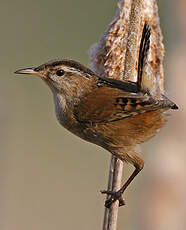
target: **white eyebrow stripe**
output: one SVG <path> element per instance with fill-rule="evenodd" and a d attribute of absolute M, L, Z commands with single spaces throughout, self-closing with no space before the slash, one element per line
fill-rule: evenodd
<path fill-rule="evenodd" d="M 85 73 L 82 71 L 72 67 L 65 67 L 64 65 L 63 69 L 64 71 L 69 72 L 73 72 L 81 75 L 82 76 L 87 77 L 91 77 L 91 75 L 87 73 Z"/>

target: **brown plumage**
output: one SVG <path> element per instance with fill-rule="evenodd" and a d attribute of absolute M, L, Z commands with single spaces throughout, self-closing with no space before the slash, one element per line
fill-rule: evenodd
<path fill-rule="evenodd" d="M 138 68 L 138 82 L 120 81 L 115 79 L 105 78 L 98 76 L 89 69 L 74 61 L 70 60 L 56 60 L 48 62 L 36 68 L 27 68 L 16 71 L 16 73 L 23 74 L 35 74 L 45 81 L 52 91 L 54 100 L 56 115 L 61 125 L 76 135 L 88 141 L 103 147 L 122 160 L 130 163 L 134 165 L 135 169 L 133 173 L 119 191 L 113 193 L 109 191 L 102 192 L 112 195 L 110 199 L 106 201 L 106 208 L 118 198 L 121 205 L 125 204 L 121 196 L 127 187 L 143 167 L 144 163 L 136 150 L 136 146 L 141 143 L 146 141 L 157 133 L 157 131 L 165 124 L 165 116 L 164 112 L 170 109 L 177 109 L 176 105 L 163 95 L 159 99 L 155 98 L 146 91 L 142 84 L 144 64 L 148 54 L 150 39 L 150 28 L 146 22 L 144 27 L 140 49 Z"/>

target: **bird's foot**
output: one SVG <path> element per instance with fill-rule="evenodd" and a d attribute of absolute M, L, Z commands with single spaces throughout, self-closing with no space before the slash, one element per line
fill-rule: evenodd
<path fill-rule="evenodd" d="M 105 202 L 105 206 L 106 208 L 110 208 L 111 204 L 117 200 L 119 201 L 119 206 L 121 206 L 125 205 L 125 202 L 122 196 L 122 192 L 120 190 L 115 192 L 112 191 L 102 190 L 101 193 L 104 194 L 110 195 L 110 199 L 109 197 Z"/>

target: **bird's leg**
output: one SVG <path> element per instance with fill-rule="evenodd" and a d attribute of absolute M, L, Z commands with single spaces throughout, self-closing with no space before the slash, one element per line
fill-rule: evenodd
<path fill-rule="evenodd" d="M 119 200 L 119 206 L 125 205 L 125 202 L 123 198 L 122 199 L 122 195 L 126 189 L 133 180 L 137 175 L 143 168 L 144 164 L 144 161 L 140 158 L 139 157 L 140 161 L 140 164 L 135 164 L 135 169 L 131 176 L 129 178 L 121 188 L 117 191 L 116 192 L 103 190 L 103 191 L 100 192 L 103 194 L 111 195 L 111 197 L 105 201 L 105 207 L 110 208 L 110 205 L 117 200 Z"/>

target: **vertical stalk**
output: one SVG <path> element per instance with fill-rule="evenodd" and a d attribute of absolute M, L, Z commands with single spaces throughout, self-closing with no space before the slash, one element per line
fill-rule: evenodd
<path fill-rule="evenodd" d="M 115 191 L 119 189 L 121 185 L 122 176 L 123 166 L 123 162 L 115 157 L 113 156 L 111 157 L 109 173 L 108 188 L 107 186 L 108 191 Z M 119 202 L 117 201 L 111 205 L 110 209 L 106 208 L 105 209 L 103 225 L 103 230 L 114 229 L 116 229 L 117 225 L 117 221 L 118 213 Z M 107 194 L 107 198 L 109 197 Z"/>
<path fill-rule="evenodd" d="M 159 91 L 163 92 L 163 82 L 164 78 L 163 71 L 163 58 L 164 52 L 158 12 L 157 0 L 118 0 L 118 8 L 115 16 L 111 23 L 109 24 L 107 29 L 103 34 L 99 42 L 92 47 L 90 55 L 91 61 L 91 67 L 94 72 L 101 76 L 124 80 L 135 81 L 137 78 L 137 56 L 140 42 L 139 36 L 141 35 L 144 23 L 147 19 L 151 26 L 151 42 L 148 61 L 145 72 L 149 91 L 154 95 L 158 95 Z M 117 160 L 112 155 L 110 166 L 108 186 L 108 190 L 117 190 L 120 186 L 123 165 L 121 161 Z M 117 224 L 118 206 L 118 202 L 116 202 L 111 205 L 110 209 L 105 209 L 103 228 L 103 230 L 116 230 Z"/>
<path fill-rule="evenodd" d="M 123 77 L 125 80 L 129 80 L 131 77 L 136 75 L 136 66 L 137 56 L 138 40 L 140 28 L 141 15 L 142 7 L 142 0 L 132 0 L 131 7 L 130 15 L 129 19 L 129 23 L 127 43 L 127 47 L 125 57 L 124 66 L 124 73 Z"/>
<path fill-rule="evenodd" d="M 130 79 L 130 76 L 134 76 L 136 73 L 137 47 L 138 49 L 138 38 L 140 29 L 140 24 L 142 5 L 142 0 L 132 0 L 128 27 L 127 49 L 126 50 L 124 65 L 124 74 L 123 79 Z M 120 188 L 121 184 L 123 167 L 123 163 L 118 159 L 114 158 L 116 157 L 111 157 L 110 169 L 108 187 L 109 191 L 111 186 L 112 187 L 112 191 L 116 191 Z M 103 230 L 116 230 L 117 228 L 118 211 L 119 205 L 119 201 L 117 201 L 113 203 L 109 209 L 105 208 L 104 220 L 103 226 Z"/>

